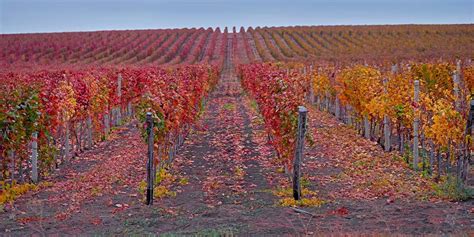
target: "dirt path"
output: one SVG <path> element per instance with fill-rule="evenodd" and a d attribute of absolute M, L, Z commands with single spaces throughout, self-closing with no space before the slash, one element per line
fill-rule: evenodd
<path fill-rule="evenodd" d="M 178 175 L 180 180 L 188 180 L 187 184 L 183 185 L 176 182 L 169 188 L 177 193 L 176 197 L 165 198 L 156 202 L 151 210 L 142 205 L 131 208 L 124 212 L 122 216 L 134 215 L 127 219 L 125 227 L 118 233 L 154 233 L 191 234 L 235 234 L 240 233 L 263 234 L 299 234 L 303 229 L 298 216 L 288 209 L 275 206 L 277 200 L 270 191 L 276 186 L 267 179 L 264 174 L 270 171 L 268 166 L 272 158 L 271 149 L 264 140 L 255 137 L 256 132 L 263 133 L 263 126 L 255 121 L 259 119 L 244 94 L 231 63 L 227 61 L 219 84 L 207 102 L 207 108 L 197 129 L 186 141 L 183 149 L 179 152 L 171 170 L 173 174 Z"/>
<path fill-rule="evenodd" d="M 143 195 L 139 190 L 140 184 L 145 178 L 146 146 L 140 137 L 138 127 L 133 123 L 115 132 L 110 141 L 99 144 L 96 148 L 82 154 L 56 176 L 49 178 L 53 186 L 23 196 L 1 214 L 0 233 L 18 235 L 45 234 L 136 234 L 159 233 L 172 235 L 300 235 L 385 233 L 390 234 L 471 234 L 474 228 L 473 201 L 460 203 L 420 201 L 416 196 L 416 190 L 405 190 L 397 180 L 406 180 L 407 185 L 421 186 L 420 181 L 398 163 L 386 162 L 392 155 L 382 152 L 380 147 L 365 140 L 327 114 L 311 109 L 310 116 L 316 145 L 306 149 L 303 171 L 311 189 L 316 190 L 325 203 L 322 207 L 301 208 L 314 215 L 297 213 L 290 208 L 278 206 L 278 199 L 271 191 L 289 184 L 276 165 L 272 147 L 268 145 L 263 123 L 252 100 L 244 93 L 231 62 L 232 55 L 229 49 L 225 67 L 217 87 L 207 100 L 205 112 L 185 142 L 169 170 L 170 180 L 164 187 L 172 194 L 156 199 L 153 206 L 144 206 Z M 387 178 L 388 183 L 380 182 L 379 174 L 396 174 L 400 179 Z M 371 172 L 380 168 L 384 171 L 377 173 Z M 232 49 L 231 37 L 227 48 Z"/>
<path fill-rule="evenodd" d="M 13 232 L 21 235 L 35 233 L 43 234 L 48 233 L 62 233 L 77 234 L 89 230 L 95 230 L 90 226 L 96 226 L 113 221 L 115 217 L 115 213 L 121 210 L 118 206 L 126 200 L 136 204 L 139 200 L 136 189 L 138 184 L 143 178 L 145 174 L 145 159 L 143 155 L 146 149 L 140 137 L 135 122 L 127 126 L 117 129 L 106 142 L 102 142 L 93 149 L 85 152 L 75 158 L 56 175 L 48 178 L 45 182 L 51 182 L 52 186 L 43 189 L 37 192 L 31 192 L 16 200 L 13 207 L 7 206 L 6 213 L 0 213 L 0 218 L 2 222 L 0 226 L 0 232 Z"/>
<path fill-rule="evenodd" d="M 231 55 L 229 55 L 219 84 L 208 100 L 206 111 L 202 116 L 201 122 L 185 142 L 184 147 L 178 154 L 170 170 L 172 175 L 187 181 L 186 184 L 172 183 L 169 187 L 177 196 L 158 199 L 151 208 L 143 204 L 143 196 L 138 190 L 141 182 L 145 176 L 145 159 L 146 149 L 139 135 L 138 129 L 133 125 L 121 129 L 111 141 L 101 144 L 95 149 L 83 154 L 73 161 L 69 167 L 50 179 L 53 185 L 38 192 L 25 195 L 15 202 L 14 207 L 1 214 L 2 221 L 0 231 L 22 235 L 34 233 L 43 234 L 73 234 L 164 233 L 169 232 L 190 233 L 211 231 L 217 233 L 238 233 L 243 232 L 273 234 L 283 233 L 294 234 L 299 233 L 298 223 L 288 223 L 286 217 L 296 217 L 290 210 L 281 208 L 275 206 L 275 198 L 270 192 L 272 186 L 263 175 L 266 171 L 262 165 L 266 165 L 271 157 L 270 148 L 263 140 L 256 140 L 253 134 L 257 131 L 263 132 L 261 124 L 255 127 L 253 121 L 258 119 L 257 114 L 251 109 L 230 61 Z M 233 42 L 229 39 L 230 49 Z"/>

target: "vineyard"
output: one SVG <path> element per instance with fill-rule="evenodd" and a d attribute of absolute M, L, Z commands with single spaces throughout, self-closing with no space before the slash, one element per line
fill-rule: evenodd
<path fill-rule="evenodd" d="M 474 47 L 474 25 L 319 26 L 175 29 L 0 35 L 0 204 L 0 232 L 13 235 L 42 234 L 129 234 L 160 233 L 202 235 L 271 235 L 280 234 L 311 235 L 323 233 L 472 234 L 473 212 L 472 121 L 474 114 Z"/>

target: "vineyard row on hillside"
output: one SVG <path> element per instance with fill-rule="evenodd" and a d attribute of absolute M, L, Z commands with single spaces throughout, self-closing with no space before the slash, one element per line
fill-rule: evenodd
<path fill-rule="evenodd" d="M 315 68 L 301 64 L 268 63 L 243 65 L 239 70 L 243 85 L 256 101 L 263 117 L 270 140 L 285 167 L 290 170 L 294 154 L 297 120 L 297 105 L 315 104 L 319 109 L 330 112 L 342 121 L 358 130 L 365 138 L 378 142 L 388 151 L 398 149 L 402 157 L 416 170 L 422 170 L 439 178 L 441 174 L 456 174 L 460 180 L 466 181 L 470 154 L 472 149 L 470 116 L 472 93 L 474 89 L 474 65 L 457 63 L 457 65 L 447 63 L 395 65 L 389 70 L 382 70 L 374 66 L 356 65 L 339 68 L 326 66 Z"/>
<path fill-rule="evenodd" d="M 326 63 L 334 63 L 343 64 L 357 61 L 361 63 L 398 62 L 410 60 L 437 60 L 442 59 L 451 60 L 455 58 L 472 59 L 474 50 L 474 25 L 400 25 L 398 26 L 334 26 L 250 28 L 246 30 L 242 27 L 238 33 L 235 26 L 230 33 L 226 27 L 223 32 L 218 28 L 150 30 L 116 31 L 34 34 L 0 35 L 0 64 L 3 71 L 34 69 L 48 67 L 60 68 L 106 65 L 177 65 L 199 63 L 214 64 L 223 60 L 223 54 L 219 53 L 225 46 L 228 38 L 234 38 L 235 63 L 278 61 Z"/>
<path fill-rule="evenodd" d="M 194 122 L 201 109 L 201 102 L 216 84 L 219 72 L 219 66 L 197 65 L 189 65 L 175 68 L 141 67 L 101 68 L 82 70 L 41 71 L 32 73 L 8 73 L 0 76 L 0 120 L 1 124 L 0 153 L 1 160 L 0 169 L 1 186 L 5 186 L 7 181 L 38 181 L 37 173 L 40 177 L 47 175 L 51 170 L 83 150 L 92 148 L 94 143 L 107 137 L 111 131 L 111 126 L 119 126 L 134 115 L 144 121 L 146 112 L 153 112 L 155 146 L 161 149 L 156 162 L 165 157 L 167 153 L 172 152 Z"/>

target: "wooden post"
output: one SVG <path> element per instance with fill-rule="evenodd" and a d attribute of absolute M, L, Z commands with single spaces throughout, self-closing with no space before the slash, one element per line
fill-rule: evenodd
<path fill-rule="evenodd" d="M 352 126 L 352 109 L 350 105 L 346 105 L 346 120 L 348 125 L 351 126 Z"/>
<path fill-rule="evenodd" d="M 329 91 L 326 91 L 325 96 L 325 107 L 327 112 L 330 113 L 331 113 L 330 102 L 330 95 Z"/>
<path fill-rule="evenodd" d="M 75 131 L 74 135 L 73 133 L 73 138 L 71 141 L 73 154 L 72 155 L 73 157 L 82 150 L 81 137 L 82 137 L 81 130 L 82 126 L 82 122 L 81 121 L 77 121 L 72 124 Z M 75 137 L 75 141 L 74 143 L 74 139 Z"/>
<path fill-rule="evenodd" d="M 460 107 L 459 92 L 460 91 L 459 88 L 459 72 L 457 71 L 456 70 L 453 74 L 452 78 L 453 80 L 454 98 L 455 100 L 455 110 L 458 111 L 459 111 Z"/>
<path fill-rule="evenodd" d="M 19 170 L 18 177 L 19 175 L 18 179 L 20 183 L 23 183 L 24 182 L 23 169 L 23 165 L 21 157 L 17 157 L 19 158 Z"/>
<path fill-rule="evenodd" d="M 460 165 L 458 176 L 459 180 L 461 180 L 461 182 L 465 184 L 467 182 L 468 176 L 469 166 L 471 154 L 470 149 L 471 145 L 468 141 L 465 147 L 465 151 L 463 155 L 460 159 L 462 159 Z M 472 134 L 473 127 L 474 113 L 474 99 L 471 99 L 470 104 L 470 108 L 467 121 L 465 135 L 467 136 L 471 136 Z"/>
<path fill-rule="evenodd" d="M 419 142 L 419 120 L 418 113 L 419 93 L 419 81 L 415 79 L 414 86 L 415 86 L 414 91 L 414 104 L 415 116 L 413 124 L 413 166 L 414 170 L 418 170 L 419 154 L 419 148 L 418 150 Z"/>
<path fill-rule="evenodd" d="M 402 131 L 404 131 L 404 127 L 403 125 L 399 125 L 401 126 L 400 131 L 401 131 L 399 135 L 399 141 L 400 145 L 399 150 L 400 148 L 400 153 L 403 157 L 405 153 L 405 137 L 404 139 L 405 133 Z M 408 160 L 407 161 L 408 163 Z"/>
<path fill-rule="evenodd" d="M 178 152 L 179 148 L 179 132 L 175 139 L 175 143 L 174 148 L 175 146 L 174 150 L 175 148 L 175 155 L 174 153 L 175 157 Z"/>
<path fill-rule="evenodd" d="M 15 179 L 14 175 L 15 173 L 15 151 L 13 149 L 8 151 L 8 155 L 11 163 L 11 170 L 10 174 L 11 178 L 11 184 L 13 184 L 13 182 Z"/>
<path fill-rule="evenodd" d="M 313 84 L 313 79 L 312 75 L 313 77 L 312 71 L 313 73 L 313 67 L 311 64 L 309 69 L 310 79 L 310 94 L 309 99 L 310 104 L 314 104 L 315 100 Z"/>
<path fill-rule="evenodd" d="M 169 146 L 168 155 L 168 164 L 171 164 L 173 159 L 173 153 L 174 155 L 173 148 L 175 146 L 171 145 Z"/>
<path fill-rule="evenodd" d="M 67 160 L 69 159 L 70 145 L 70 136 L 69 121 L 66 121 L 65 126 L 65 139 L 64 148 L 65 160 Z"/>
<path fill-rule="evenodd" d="M 364 114 L 363 116 L 364 132 L 364 137 L 367 139 L 371 139 L 370 128 L 370 124 L 369 120 L 368 115 Z"/>
<path fill-rule="evenodd" d="M 459 87 L 460 79 L 460 62 L 458 59 L 457 64 L 456 71 L 454 71 L 453 76 L 453 87 L 454 91 L 455 109 L 456 111 L 460 112 L 460 91 Z M 456 169 L 457 176 L 459 180 L 462 180 L 462 171 L 464 155 L 461 151 L 461 153 L 460 157 L 456 152 L 454 149 L 453 153 L 457 163 L 457 171 Z M 462 144 L 458 144 L 458 149 L 462 151 L 464 150 Z"/>
<path fill-rule="evenodd" d="M 469 168 L 471 157 L 471 153 L 469 149 L 471 144 L 468 143 L 467 147 L 466 145 L 466 151 L 465 160 L 463 170 L 463 174 L 462 181 L 465 182 L 467 181 L 468 177 Z M 467 135 L 472 136 L 473 130 L 474 110 L 474 99 L 471 99 L 470 104 L 470 109 L 468 117 L 467 126 L 466 124 L 467 127 L 466 131 Z"/>
<path fill-rule="evenodd" d="M 391 150 L 391 130 L 389 122 L 389 119 L 388 115 L 384 115 L 384 119 L 383 121 L 384 125 L 383 130 L 384 128 L 384 149 L 387 153 L 388 152 Z"/>
<path fill-rule="evenodd" d="M 301 200 L 301 185 L 300 181 L 301 177 L 301 164 L 303 157 L 304 141 L 306 129 L 306 125 L 307 115 L 308 110 L 304 106 L 299 106 L 298 109 L 298 115 L 299 113 L 298 122 L 297 137 L 295 155 L 293 163 L 293 196 L 295 200 Z"/>
<path fill-rule="evenodd" d="M 398 71 L 398 65 L 397 64 L 393 64 L 391 68 L 391 72 L 394 74 L 396 74 Z"/>
<path fill-rule="evenodd" d="M 132 107 L 132 103 L 133 102 L 129 101 L 127 107 L 128 117 L 131 119 L 133 115 Z"/>
<path fill-rule="evenodd" d="M 433 173 L 433 167 L 435 156 L 435 146 L 433 140 L 429 140 L 430 150 L 429 158 L 430 158 L 429 164 L 430 162 L 429 170 L 429 174 L 432 175 Z"/>
<path fill-rule="evenodd" d="M 383 122 L 384 138 L 384 149 L 387 153 L 388 152 L 391 150 L 391 130 L 389 122 L 389 117 L 385 113 Z M 388 81 L 386 77 L 383 81 L 385 95 L 387 95 L 387 85 Z"/>
<path fill-rule="evenodd" d="M 82 122 L 84 122 L 84 126 L 82 126 L 81 134 L 84 134 L 81 137 L 81 143 L 83 144 L 83 148 L 86 149 L 88 149 L 88 129 L 87 118 Z"/>
<path fill-rule="evenodd" d="M 104 114 L 104 121 L 105 135 L 108 136 L 110 132 L 110 115 L 108 111 L 106 111 L 108 112 Z"/>
<path fill-rule="evenodd" d="M 87 148 L 90 149 L 92 148 L 93 141 L 92 128 L 92 119 L 90 115 L 89 115 L 86 121 L 87 135 Z"/>
<path fill-rule="evenodd" d="M 112 127 L 116 126 L 116 109 L 114 106 L 109 112 L 110 120 L 110 124 Z"/>
<path fill-rule="evenodd" d="M 151 112 L 147 112 L 146 116 L 147 130 L 148 140 L 147 138 L 148 146 L 148 150 L 147 171 L 147 187 L 146 204 L 148 205 L 152 205 L 153 203 L 153 196 L 154 180 L 155 178 L 153 164 L 154 166 L 154 159 L 153 154 L 154 144 L 153 125 L 152 114 Z"/>
<path fill-rule="evenodd" d="M 32 171 L 31 169 L 32 174 L 31 175 L 33 183 L 38 183 L 38 141 L 37 143 L 38 136 L 38 132 L 33 132 L 32 136 L 31 151 L 31 157 Z"/>
<path fill-rule="evenodd" d="M 314 104 L 315 100 L 314 89 L 313 82 L 314 84 L 313 80 L 312 75 L 310 78 L 309 93 L 309 100 L 310 104 Z M 311 75 L 313 74 L 309 74 Z"/>
<path fill-rule="evenodd" d="M 119 104 L 117 108 L 116 109 L 116 123 L 115 125 L 117 126 L 121 125 L 121 101 L 122 91 L 121 93 L 122 85 L 122 76 L 119 72 L 117 80 L 117 95 L 119 99 Z"/>

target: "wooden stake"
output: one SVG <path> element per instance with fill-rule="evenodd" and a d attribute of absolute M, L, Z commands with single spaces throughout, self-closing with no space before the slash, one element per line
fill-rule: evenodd
<path fill-rule="evenodd" d="M 11 170 L 10 174 L 11 178 L 11 184 L 13 184 L 13 182 L 15 179 L 14 175 L 15 173 L 15 151 L 13 150 L 9 150 L 8 154 L 11 164 Z"/>
<path fill-rule="evenodd" d="M 430 162 L 429 170 L 429 174 L 431 175 L 433 174 L 433 170 L 435 155 L 435 146 L 433 140 L 430 140 L 429 142 L 430 148 L 430 152 L 429 157 L 430 159 L 429 164 Z"/>
<path fill-rule="evenodd" d="M 308 110 L 304 106 L 299 106 L 298 109 L 298 115 L 299 113 L 298 122 L 297 137 L 295 155 L 293 163 L 293 196 L 295 200 L 301 200 L 301 185 L 300 181 L 301 177 L 301 164 L 303 157 L 304 141 L 306 129 L 306 125 L 307 115 Z"/>
<path fill-rule="evenodd" d="M 453 80 L 454 93 L 455 105 L 455 110 L 458 111 L 460 110 L 460 106 L 459 93 L 459 75 L 457 71 L 456 70 L 453 74 L 452 78 Z"/>
<path fill-rule="evenodd" d="M 322 111 L 322 106 L 320 96 L 321 95 L 317 95 L 316 98 L 316 103 L 319 110 Z"/>
<path fill-rule="evenodd" d="M 330 113 L 331 113 L 330 102 L 330 95 L 329 91 L 326 91 L 325 96 L 325 107 L 327 112 Z"/>
<path fill-rule="evenodd" d="M 33 183 L 38 183 L 38 145 L 37 141 L 38 137 L 38 132 L 33 132 L 32 136 L 31 151 L 31 155 L 32 171 L 31 169 L 32 175 L 32 179 Z"/>
<path fill-rule="evenodd" d="M 82 143 L 81 145 L 82 138 L 81 140 L 82 135 L 81 133 L 82 121 L 78 121 L 74 123 L 73 122 L 73 127 L 75 131 L 75 144 L 76 142 L 75 147 L 73 143 L 73 152 L 74 152 L 73 156 L 78 153 L 82 151 Z M 74 136 L 73 137 L 74 139 Z M 74 140 L 73 141 L 74 143 Z"/>
<path fill-rule="evenodd" d="M 347 125 L 351 126 L 353 125 L 352 120 L 351 107 L 350 105 L 346 105 L 346 111 L 345 109 L 346 113 L 345 112 L 346 116 Z"/>
<path fill-rule="evenodd" d="M 364 137 L 367 139 L 371 139 L 370 128 L 370 123 L 368 117 L 368 115 L 364 115 L 363 117 L 364 129 Z"/>
<path fill-rule="evenodd" d="M 391 72 L 394 74 L 396 74 L 398 71 L 398 65 L 397 64 L 393 64 L 391 68 Z"/>
<path fill-rule="evenodd" d="M 466 183 L 468 178 L 469 165 L 470 161 L 471 154 L 469 148 L 472 145 L 468 142 L 466 145 L 466 150 L 462 157 L 463 161 L 460 168 L 460 172 L 458 175 L 459 179 L 460 177 L 461 182 Z M 472 134 L 473 127 L 474 113 L 474 99 L 471 99 L 470 104 L 470 110 L 468 116 L 466 127 L 465 135 L 467 136 L 471 136 Z"/>
<path fill-rule="evenodd" d="M 93 141 L 92 128 L 92 119 L 90 115 L 89 115 L 86 121 L 87 133 L 87 148 L 90 149 L 92 148 Z"/>
<path fill-rule="evenodd" d="M 153 203 L 153 192 L 155 175 L 154 172 L 154 158 L 153 156 L 154 144 L 153 125 L 152 114 L 151 112 L 147 112 L 146 117 L 147 126 L 148 142 L 148 150 L 147 171 L 147 187 L 146 204 L 148 205 L 152 205 Z"/>
<path fill-rule="evenodd" d="M 310 104 L 314 104 L 315 100 L 313 84 L 313 80 L 312 75 L 313 67 L 311 64 L 309 69 L 310 79 L 310 85 L 309 100 Z"/>
<path fill-rule="evenodd" d="M 415 112 L 415 116 L 413 124 L 413 166 L 414 170 L 418 170 L 419 154 L 419 148 L 418 150 L 419 142 L 419 118 L 417 113 L 418 113 L 419 93 L 419 81 L 415 79 L 414 86 L 415 86 L 414 91 L 414 101 L 415 109 L 414 107 Z"/>
<path fill-rule="evenodd" d="M 64 147 L 65 151 L 64 152 L 65 160 L 67 161 L 69 159 L 70 149 L 70 136 L 69 121 L 66 121 L 65 126 L 65 142 Z"/>
<path fill-rule="evenodd" d="M 105 114 L 104 115 L 105 135 L 108 136 L 110 132 L 110 116 L 108 112 Z"/>
<path fill-rule="evenodd" d="M 114 125 L 118 126 L 121 125 L 121 101 L 122 91 L 121 93 L 122 87 L 122 75 L 120 74 L 118 74 L 117 83 L 117 95 L 119 99 L 119 104 L 117 108 L 116 109 L 116 124 Z"/>
<path fill-rule="evenodd" d="M 384 149 L 387 153 L 388 152 L 391 150 L 391 130 L 389 122 L 389 117 L 385 113 L 383 122 L 384 140 Z M 383 82 L 384 88 L 384 93 L 387 94 L 387 87 L 388 81 L 386 77 Z"/>
<path fill-rule="evenodd" d="M 128 116 L 130 119 L 132 118 L 133 114 L 132 106 L 132 102 L 130 102 L 132 101 L 128 102 L 127 108 Z"/>

